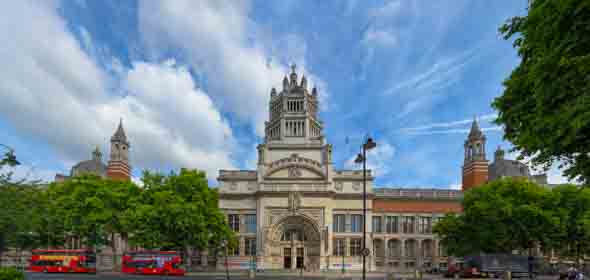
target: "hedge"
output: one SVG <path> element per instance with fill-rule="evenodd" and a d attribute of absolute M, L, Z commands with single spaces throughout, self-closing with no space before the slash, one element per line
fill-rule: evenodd
<path fill-rule="evenodd" d="M 24 274 L 21 272 L 13 268 L 0 268 L 0 280 L 23 280 L 24 278 Z"/>

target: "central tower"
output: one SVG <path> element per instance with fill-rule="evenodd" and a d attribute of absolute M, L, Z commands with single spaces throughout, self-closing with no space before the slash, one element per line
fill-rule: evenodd
<path fill-rule="evenodd" d="M 269 121 L 265 122 L 265 143 L 298 144 L 314 143 L 323 144 L 324 139 L 323 134 L 323 125 L 318 116 L 318 110 L 319 104 L 317 94 L 317 89 L 313 87 L 310 94 L 307 87 L 307 80 L 304 74 L 299 82 L 294 64 L 289 77 L 285 76 L 283 80 L 283 87 L 280 93 L 273 87 L 271 91 L 271 97 L 269 103 Z"/>

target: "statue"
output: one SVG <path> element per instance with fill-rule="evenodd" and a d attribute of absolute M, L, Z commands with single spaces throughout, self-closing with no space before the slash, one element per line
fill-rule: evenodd
<path fill-rule="evenodd" d="M 289 195 L 289 210 L 294 213 L 298 211 L 298 210 L 301 206 L 301 197 L 299 193 L 297 192 L 290 192 Z"/>

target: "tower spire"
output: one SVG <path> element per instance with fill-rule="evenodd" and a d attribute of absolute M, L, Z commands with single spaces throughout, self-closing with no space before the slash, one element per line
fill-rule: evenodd
<path fill-rule="evenodd" d="M 118 126 L 114 134 L 111 138 L 111 147 L 110 156 L 107 169 L 107 177 L 114 179 L 125 180 L 130 180 L 131 168 L 129 164 L 129 150 L 130 144 L 128 141 L 123 127 L 122 118 L 121 118 Z"/>
<path fill-rule="evenodd" d="M 474 116 L 470 131 L 464 144 L 465 153 L 464 157 L 463 174 L 463 182 L 462 189 L 464 190 L 484 184 L 488 179 L 488 162 L 486 158 L 486 153 L 485 148 L 486 138 L 480 127 L 476 116 Z"/>

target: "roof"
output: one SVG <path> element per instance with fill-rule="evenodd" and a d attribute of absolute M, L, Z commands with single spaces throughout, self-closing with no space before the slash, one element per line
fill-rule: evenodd
<path fill-rule="evenodd" d="M 479 126 L 477 119 L 474 118 L 469 134 L 468 138 L 471 139 L 475 139 L 482 138 L 483 136 L 483 134 Z"/>
<path fill-rule="evenodd" d="M 115 133 L 111 138 L 111 141 L 115 141 L 115 140 L 127 143 L 127 139 L 122 123 L 122 118 Z"/>
<path fill-rule="evenodd" d="M 103 163 L 104 162 L 97 160 L 94 159 L 90 160 L 82 161 L 73 166 L 71 170 L 71 176 L 75 176 L 84 174 L 88 173 L 90 174 L 94 174 L 99 176 L 103 176 L 106 172 L 107 168 L 107 165 Z"/>

